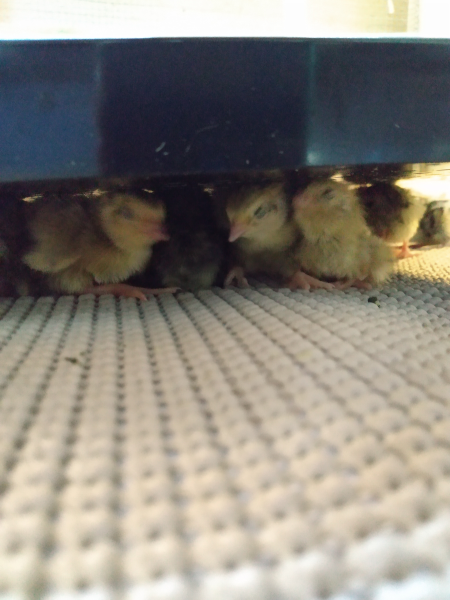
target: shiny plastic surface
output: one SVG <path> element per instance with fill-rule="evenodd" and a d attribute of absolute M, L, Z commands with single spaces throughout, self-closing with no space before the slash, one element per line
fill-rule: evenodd
<path fill-rule="evenodd" d="M 450 162 L 450 43 L 446 41 L 406 40 L 259 39 L 152 39 L 140 40 L 0 42 L 0 181 L 37 180 L 66 178 L 167 175 L 317 166 L 383 163 Z"/>

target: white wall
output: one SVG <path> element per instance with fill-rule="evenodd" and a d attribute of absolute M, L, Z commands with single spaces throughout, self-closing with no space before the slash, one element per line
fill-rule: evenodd
<path fill-rule="evenodd" d="M 420 10 L 421 34 L 425 37 L 432 37 L 436 36 L 445 37 L 450 37 L 450 0 L 421 0 Z"/>
<path fill-rule="evenodd" d="M 0 0 L 0 38 L 7 39 L 22 38 L 122 37 L 211 36 L 313 36 L 404 35 L 419 34 L 425 36 L 450 36 L 450 0 Z"/>

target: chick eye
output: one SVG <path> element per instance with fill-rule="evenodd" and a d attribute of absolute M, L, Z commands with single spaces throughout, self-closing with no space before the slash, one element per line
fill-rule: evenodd
<path fill-rule="evenodd" d="M 254 216 L 258 219 L 260 219 L 264 217 L 268 212 L 268 208 L 263 206 L 261 206 L 254 212 Z"/>
<path fill-rule="evenodd" d="M 322 197 L 327 200 L 331 200 L 334 198 L 334 194 L 332 189 L 331 188 L 326 188 L 322 194 Z"/>
<path fill-rule="evenodd" d="M 132 209 L 127 206 L 121 206 L 123 207 L 118 208 L 116 212 L 116 214 L 126 219 L 132 219 L 134 216 Z"/>

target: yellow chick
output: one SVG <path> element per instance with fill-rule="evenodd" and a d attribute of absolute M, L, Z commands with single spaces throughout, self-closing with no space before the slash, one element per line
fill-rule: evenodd
<path fill-rule="evenodd" d="M 328 289 L 333 286 L 300 273 L 293 251 L 299 240 L 299 232 L 290 218 L 290 211 L 283 183 L 275 183 L 265 186 L 256 186 L 244 187 L 228 198 L 226 208 L 230 223 L 230 232 L 229 241 L 232 245 L 232 252 L 234 264 L 225 281 L 226 286 L 237 280 L 238 285 L 248 285 L 245 274 L 265 274 L 289 282 L 290 287 L 308 289 L 312 287 L 323 287 Z"/>
<path fill-rule="evenodd" d="M 313 276 L 338 282 L 337 287 L 344 288 L 352 285 L 367 288 L 372 284 L 381 284 L 391 273 L 395 260 L 391 247 L 371 233 L 367 225 L 356 193 L 346 184 L 329 180 L 310 184 L 306 189 L 295 197 L 293 203 L 294 219 L 302 233 L 303 237 L 298 249 L 297 257 L 302 269 Z"/>
<path fill-rule="evenodd" d="M 98 191 L 85 197 L 81 195 L 75 196 L 46 195 L 30 204 L 25 214 L 31 239 L 31 248 L 22 257 L 23 263 L 34 270 L 46 274 L 49 288 L 55 292 L 71 294 L 93 293 L 98 295 L 107 293 L 145 299 L 145 293 L 140 289 L 120 283 L 133 274 L 144 269 L 152 254 L 152 247 L 156 242 L 169 239 L 164 225 L 165 211 L 163 204 L 146 192 L 104 192 Z"/>

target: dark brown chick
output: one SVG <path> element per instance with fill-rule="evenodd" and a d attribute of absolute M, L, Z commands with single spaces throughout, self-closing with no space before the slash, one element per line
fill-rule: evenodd
<path fill-rule="evenodd" d="M 26 225 L 25 209 L 29 207 L 22 200 L 23 190 L 19 188 L 12 190 L 3 185 L 0 191 L 0 244 L 1 248 L 0 265 L 0 297 L 35 295 L 44 295 L 49 293 L 49 289 L 45 284 L 45 277 L 41 274 L 31 270 L 21 260 L 24 253 L 32 247 L 32 241 Z"/>
<path fill-rule="evenodd" d="M 131 282 L 138 285 L 164 287 L 174 287 L 193 292 L 216 285 L 223 285 L 225 274 L 225 262 L 229 229 L 224 208 L 215 197 L 207 193 L 198 184 L 185 184 L 157 187 L 158 195 L 165 203 L 167 215 L 166 221 L 170 239 L 155 245 L 152 258 L 144 272 L 132 278 Z"/>
<path fill-rule="evenodd" d="M 412 238 L 411 243 L 417 246 L 436 245 L 444 245 L 450 243 L 450 203 L 447 201 L 434 201 L 429 203 L 423 216 L 419 224 L 419 227 L 414 237 Z"/>
<path fill-rule="evenodd" d="M 367 223 L 374 234 L 391 244 L 401 245 L 401 249 L 397 254 L 397 258 L 407 258 L 411 256 L 409 249 L 409 241 L 415 234 L 426 207 L 422 200 L 414 196 L 408 191 L 392 183 L 377 182 L 371 185 L 358 188 L 358 195 L 364 209 Z"/>

